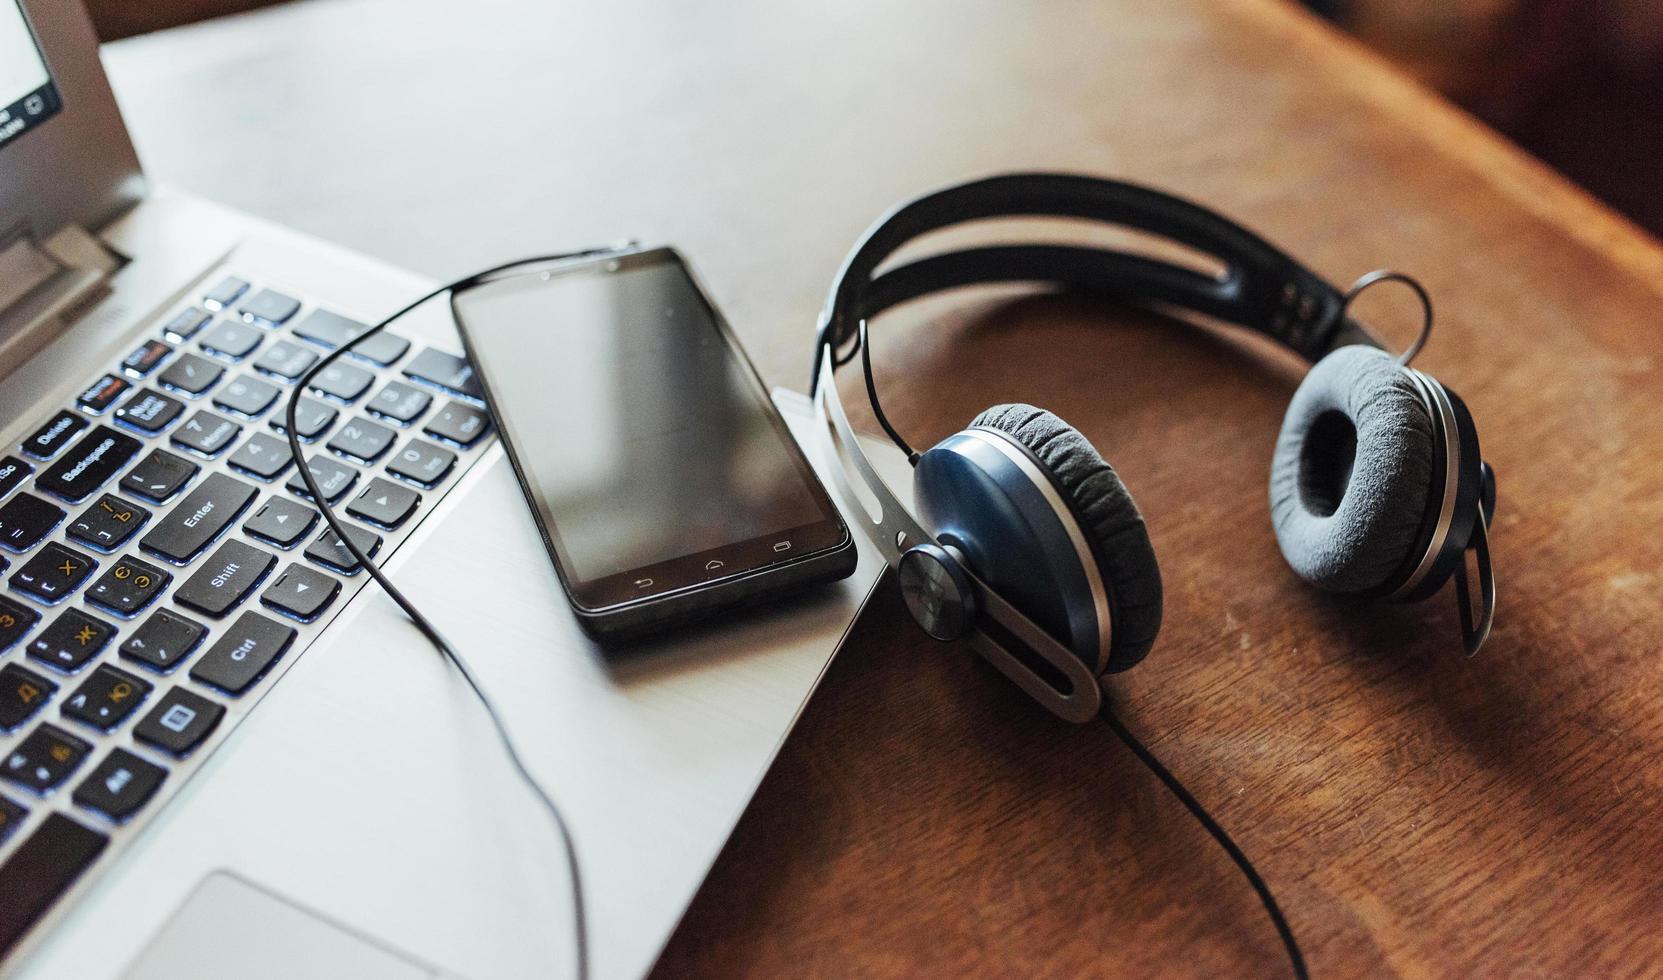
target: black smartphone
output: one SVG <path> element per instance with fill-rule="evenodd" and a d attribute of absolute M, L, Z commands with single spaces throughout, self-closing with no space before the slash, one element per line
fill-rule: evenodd
<path fill-rule="evenodd" d="M 599 640 L 623 639 L 852 573 L 857 555 L 849 530 L 791 434 L 730 328 L 675 249 L 659 248 L 588 259 L 490 281 L 453 296 L 452 305 L 465 347 L 484 388 L 490 410 L 568 597 L 586 631 Z"/>

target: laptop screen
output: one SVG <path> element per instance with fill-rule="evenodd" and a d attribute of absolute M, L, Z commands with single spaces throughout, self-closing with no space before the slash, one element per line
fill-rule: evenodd
<path fill-rule="evenodd" d="M 0 147 L 4 146 L 56 113 L 61 107 L 61 101 L 36 41 L 17 0 L 0 0 Z"/>

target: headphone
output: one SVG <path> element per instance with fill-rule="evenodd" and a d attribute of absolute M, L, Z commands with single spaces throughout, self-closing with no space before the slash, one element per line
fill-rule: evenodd
<path fill-rule="evenodd" d="M 871 368 L 867 322 L 899 304 L 946 289 L 997 282 L 1047 283 L 1198 314 L 1267 335 L 1312 364 L 1288 407 L 1271 464 L 1270 516 L 1281 551 L 1294 572 L 1320 590 L 1367 599 L 1422 601 L 1454 577 L 1465 649 L 1475 653 L 1490 633 L 1496 600 L 1487 537 L 1495 506 L 1495 476 L 1482 458 L 1475 424 L 1463 400 L 1439 381 L 1408 365 L 1431 331 L 1431 302 L 1417 282 L 1399 273 L 1376 271 L 1343 293 L 1253 233 L 1194 203 L 1132 183 L 1060 173 L 1017 173 L 951 186 L 900 204 L 872 226 L 845 259 L 819 320 L 811 385 L 831 475 L 851 513 L 896 570 L 910 614 L 929 635 L 943 641 L 966 637 L 994 666 L 1059 717 L 1084 723 L 1102 707 L 1098 679 L 1141 662 L 1157 638 L 1162 616 L 1162 578 L 1142 516 L 1119 476 L 1082 434 L 1048 411 L 1025 404 L 998 404 L 920 455 L 898 434 L 882 410 Z M 926 234 L 967 222 L 1014 216 L 1073 218 L 1136 229 L 1196 249 L 1224 265 L 1218 277 L 1132 253 L 1074 245 L 1038 243 L 984 245 L 879 268 L 901 247 Z M 859 355 L 876 421 L 913 464 L 915 515 L 900 504 L 861 450 L 838 395 L 834 372 Z M 1426 311 L 1420 338 L 1396 357 L 1347 311 L 1361 290 L 1388 279 L 1410 285 Z"/>

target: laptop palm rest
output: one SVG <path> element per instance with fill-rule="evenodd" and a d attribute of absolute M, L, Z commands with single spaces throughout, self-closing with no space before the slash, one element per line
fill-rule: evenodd
<path fill-rule="evenodd" d="M 125 980 L 216 980 L 233 976 L 248 980 L 300 980 L 326 976 L 348 976 L 363 980 L 434 980 L 445 976 L 442 972 L 222 870 L 207 876 L 124 975 Z"/>

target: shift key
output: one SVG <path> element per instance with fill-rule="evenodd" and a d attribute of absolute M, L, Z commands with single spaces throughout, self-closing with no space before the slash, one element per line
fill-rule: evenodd
<path fill-rule="evenodd" d="M 214 617 L 223 617 L 246 597 L 264 579 L 276 562 L 275 556 L 233 538 L 227 541 L 188 579 L 175 591 L 174 600 L 182 605 Z"/>
<path fill-rule="evenodd" d="M 145 550 L 178 564 L 187 563 L 197 556 L 246 510 L 258 493 L 255 487 L 223 474 L 208 476 L 201 485 L 173 507 L 140 542 Z"/>

